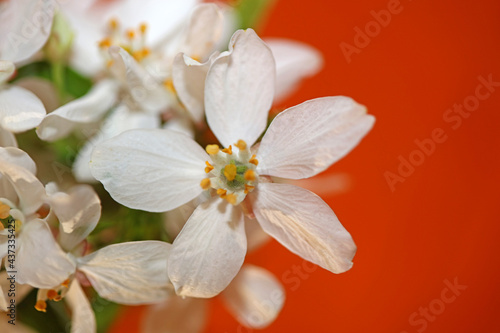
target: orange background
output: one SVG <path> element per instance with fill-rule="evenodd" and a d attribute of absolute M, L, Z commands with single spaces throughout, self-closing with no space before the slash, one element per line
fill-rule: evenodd
<path fill-rule="evenodd" d="M 492 74 L 493 80 L 500 82 L 500 1 L 463 1 L 401 0 L 402 11 L 391 20 L 348 64 L 339 46 L 342 41 L 353 45 L 356 25 L 362 29 L 373 19 L 369 11 L 387 9 L 388 0 L 346 1 L 320 1 L 282 0 L 277 2 L 260 32 L 261 36 L 287 37 L 309 43 L 322 51 L 326 61 L 324 70 L 315 77 L 305 81 L 300 91 L 282 105 L 292 106 L 308 99 L 331 95 L 347 95 L 364 104 L 377 119 L 374 129 L 351 154 L 329 169 L 330 173 L 349 173 L 353 184 L 348 192 L 333 196 L 324 196 L 358 245 L 353 268 L 347 273 L 335 275 L 319 268 L 310 273 L 287 274 L 300 280 L 300 285 L 283 277 L 295 265 L 302 265 L 302 260 L 274 241 L 249 256 L 248 261 L 264 267 L 273 272 L 286 287 L 287 299 L 281 314 L 273 324 L 261 332 L 375 332 L 414 333 L 424 324 L 411 325 L 409 319 L 412 313 L 437 302 L 446 286 L 443 281 L 456 279 L 467 288 L 432 321 L 428 320 L 424 332 L 500 332 L 499 252 L 500 223 L 499 166 L 500 86 L 456 129 L 442 119 L 445 111 L 474 93 L 479 82 L 477 77 Z M 404 182 L 396 184 L 393 193 L 383 175 L 387 171 L 397 174 L 400 154 L 406 159 L 418 148 L 414 141 L 428 139 L 435 128 L 441 128 L 447 137 Z M 220 301 L 215 300 L 206 332 L 247 332 L 223 308 Z M 122 321 L 115 330 L 123 332 L 131 325 Z M 136 310 L 125 311 L 123 319 Z"/>

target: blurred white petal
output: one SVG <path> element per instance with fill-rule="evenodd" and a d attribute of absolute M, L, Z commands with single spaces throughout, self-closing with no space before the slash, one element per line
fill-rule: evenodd
<path fill-rule="evenodd" d="M 12 132 L 17 133 L 31 129 L 39 125 L 46 113 L 44 106 L 40 100 L 31 92 L 23 88 L 14 86 L 8 86 L 0 90 L 0 126 Z"/>
<path fill-rule="evenodd" d="M 15 70 L 15 66 L 14 63 L 10 62 L 11 61 L 0 60 L 0 85 L 1 85 L 5 82 L 11 77 Z"/>
<path fill-rule="evenodd" d="M 82 288 L 76 279 L 72 281 L 72 282 L 67 293 L 64 298 L 65 301 L 68 305 L 71 310 L 72 314 L 71 319 L 71 333 L 96 332 L 96 321 L 94 313 L 89 301 Z"/>

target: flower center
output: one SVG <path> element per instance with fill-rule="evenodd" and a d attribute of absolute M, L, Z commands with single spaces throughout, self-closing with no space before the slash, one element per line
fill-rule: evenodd
<path fill-rule="evenodd" d="M 147 25 L 144 23 L 140 24 L 137 29 L 129 29 L 125 30 L 121 28 L 119 21 L 116 19 L 111 19 L 108 24 L 108 32 L 105 38 L 99 42 L 99 46 L 103 52 L 103 57 L 108 60 L 108 66 L 111 66 L 112 61 L 107 51 L 108 48 L 113 45 L 120 46 L 134 57 L 139 62 L 148 57 L 151 53 L 150 49 L 146 47 L 146 41 Z"/>
<path fill-rule="evenodd" d="M 201 181 L 200 186 L 205 190 L 209 190 L 213 189 L 219 196 L 234 205 L 241 203 L 245 198 L 248 193 L 254 190 L 258 179 L 258 175 L 256 169 L 258 162 L 255 155 L 252 155 L 247 145 L 242 139 L 233 145 L 237 148 L 233 151 L 231 144 L 228 148 L 220 149 L 218 145 L 209 145 L 205 148 L 211 159 L 212 163 L 206 161 L 205 173 L 209 176 Z"/>

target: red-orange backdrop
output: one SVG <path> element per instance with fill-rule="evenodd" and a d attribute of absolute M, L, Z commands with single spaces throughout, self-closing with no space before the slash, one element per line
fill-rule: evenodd
<path fill-rule="evenodd" d="M 261 332 L 391 332 L 398 333 L 429 332 L 499 332 L 500 288 L 498 284 L 500 236 L 499 154 L 500 96 L 500 2 L 493 0 L 471 1 L 393 0 L 333 1 L 282 0 L 277 2 L 260 34 L 264 36 L 281 36 L 303 41 L 319 48 L 327 63 L 320 74 L 304 83 L 301 90 L 282 105 L 291 106 L 312 98 L 331 95 L 347 95 L 364 104 L 377 119 L 375 128 L 352 153 L 331 168 L 328 173 L 349 173 L 353 182 L 350 191 L 339 195 L 324 197 L 353 236 L 359 248 L 351 271 L 337 276 L 319 268 L 309 273 L 303 269 L 294 273 L 293 266 L 302 266 L 302 261 L 274 241 L 248 257 L 248 261 L 262 266 L 273 272 L 286 287 L 287 299 L 281 314 L 273 324 Z M 247 332 L 215 300 L 206 332 Z M 374 24 L 374 14 L 386 9 L 392 10 L 390 23 Z M 356 37 L 356 26 L 362 31 L 369 29 L 367 37 Z M 415 140 L 427 144 L 420 149 Z M 409 161 L 417 166 L 403 165 Z"/>

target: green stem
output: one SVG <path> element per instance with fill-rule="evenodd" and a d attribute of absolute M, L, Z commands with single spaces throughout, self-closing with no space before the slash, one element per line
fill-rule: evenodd
<path fill-rule="evenodd" d="M 61 104 L 65 102 L 66 95 L 65 90 L 64 65 L 62 62 L 52 62 L 51 65 L 51 73 L 53 82 L 57 90 L 59 98 L 59 100 Z"/>

